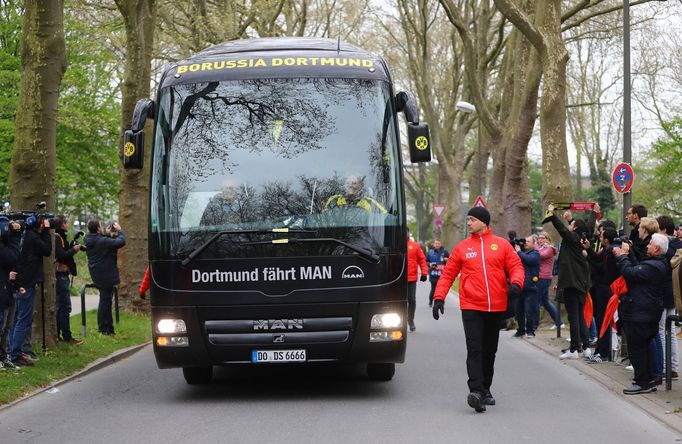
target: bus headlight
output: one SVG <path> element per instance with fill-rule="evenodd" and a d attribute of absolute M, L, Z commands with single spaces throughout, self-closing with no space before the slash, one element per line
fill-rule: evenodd
<path fill-rule="evenodd" d="M 160 319 L 157 324 L 157 329 L 158 333 L 163 334 L 171 334 L 175 333 L 186 334 L 187 332 L 185 321 L 181 319 Z"/>
<path fill-rule="evenodd" d="M 402 319 L 400 315 L 396 313 L 386 313 L 382 314 L 375 314 L 371 319 L 371 329 L 378 329 L 397 328 L 402 326 Z"/>

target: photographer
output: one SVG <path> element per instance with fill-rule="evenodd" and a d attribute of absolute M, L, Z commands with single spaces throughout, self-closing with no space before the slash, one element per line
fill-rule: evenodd
<path fill-rule="evenodd" d="M 540 254 L 536 247 L 536 242 L 534 236 L 529 236 L 521 242 L 518 239 L 513 247 L 521 260 L 524 270 L 524 283 L 522 292 L 516 301 L 516 319 L 518 326 L 517 332 L 512 336 L 517 338 L 525 336 L 529 338 L 535 337 L 535 329 L 539 322 L 539 311 L 537 286 L 540 264 Z"/>
<path fill-rule="evenodd" d="M 586 295 L 591 285 L 589 265 L 587 259 L 587 255 L 581 243 L 581 239 L 587 239 L 588 228 L 582 219 L 573 219 L 567 228 L 554 213 L 554 206 L 550 204 L 547 210 L 547 214 L 542 223 L 551 222 L 562 238 L 562 242 L 558 257 L 558 290 L 562 290 L 569 321 L 571 344 L 569 349 L 561 355 L 559 359 L 578 359 L 582 353 L 586 358 L 591 356 L 587 326 L 583 314 Z"/>
<path fill-rule="evenodd" d="M 84 239 L 88 261 L 88 266 L 93 283 L 98 288 L 100 295 L 97 315 L 99 332 L 105 335 L 114 335 L 112 312 L 112 301 L 114 289 L 120 282 L 119 272 L 117 266 L 117 250 L 126 245 L 126 239 L 124 233 L 119 225 L 115 223 L 107 225 L 104 234 L 99 220 L 89 220 L 88 225 L 88 233 Z"/>
<path fill-rule="evenodd" d="M 57 236 L 55 240 L 55 263 L 57 310 L 57 322 L 58 336 L 65 342 L 72 345 L 80 345 L 83 341 L 73 338 L 70 328 L 70 318 L 71 308 L 70 288 L 71 286 L 70 275 L 77 276 L 77 271 L 76 264 L 73 256 L 81 250 L 81 246 L 75 243 L 69 247 L 67 238 L 68 222 L 65 216 L 59 215 L 53 219 L 53 225 L 55 228 Z"/>
<path fill-rule="evenodd" d="M 449 253 L 442 245 L 440 239 L 435 239 L 432 247 L 428 252 L 426 258 L 429 268 L 429 279 L 431 286 L 431 290 L 429 296 L 429 307 L 432 307 L 433 303 L 433 295 L 444 266 L 449 257 Z"/>
<path fill-rule="evenodd" d="M 590 263 L 593 280 L 593 285 L 590 291 L 593 301 L 595 322 L 598 330 L 603 324 L 607 306 L 609 300 L 612 295 L 611 284 L 620 276 L 616 264 L 616 259 L 613 253 L 614 247 L 620 247 L 622 244 L 622 240 L 618 238 L 617 231 L 613 228 L 606 228 L 600 231 L 599 238 L 602 248 L 597 251 L 591 248 L 587 250 Z M 610 355 L 611 345 L 611 332 L 609 328 L 603 337 L 599 338 L 596 347 L 595 352 L 589 360 L 593 363 L 600 363 L 608 359 Z"/>
<path fill-rule="evenodd" d="M 7 220 L 5 217 L 0 217 L 0 369 L 5 368 L 17 368 L 8 358 L 8 337 L 15 315 L 15 302 L 12 282 L 10 280 L 10 273 L 15 274 L 15 267 L 20 254 L 20 225 L 16 222 Z"/>
<path fill-rule="evenodd" d="M 631 246 L 626 243 L 613 249 L 618 269 L 627 283 L 628 293 L 621 297 L 619 311 L 622 315 L 627 339 L 629 356 L 634 369 L 634 382 L 631 387 L 623 390 L 624 394 L 631 395 L 656 391 L 651 360 L 651 342 L 658 334 L 658 325 L 663 309 L 663 295 L 665 291 L 665 281 L 671 273 L 670 266 L 665 256 L 668 249 L 668 237 L 659 233 L 654 233 L 647 247 L 647 257 L 637 265 L 628 255 Z"/>
<path fill-rule="evenodd" d="M 18 289 L 16 303 L 15 321 L 10 334 L 10 359 L 13 364 L 20 366 L 32 366 L 34 362 L 22 351 L 22 347 L 27 336 L 31 332 L 34 313 L 35 293 L 37 282 L 44 282 L 43 265 L 43 257 L 49 257 L 52 251 L 51 237 L 49 232 L 50 224 L 48 219 L 33 215 L 27 218 L 22 242 L 21 251 L 17 265 L 16 285 Z"/>

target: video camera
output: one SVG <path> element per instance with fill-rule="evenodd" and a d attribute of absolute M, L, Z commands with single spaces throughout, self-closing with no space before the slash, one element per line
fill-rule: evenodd
<path fill-rule="evenodd" d="M 33 211 L 26 210 L 12 211 L 10 204 L 6 202 L 3 207 L 3 211 L 0 215 L 0 236 L 9 235 L 11 224 L 11 222 L 17 222 L 20 226 L 20 232 L 27 228 L 31 228 L 40 227 L 47 218 L 50 222 L 50 227 L 54 229 L 53 224 L 54 213 L 45 211 L 46 209 L 46 203 L 42 201 L 38 203 Z"/>
<path fill-rule="evenodd" d="M 511 236 L 509 236 L 509 240 L 512 245 L 513 246 L 514 246 L 518 245 L 521 249 L 525 249 L 526 243 L 526 238 L 519 238 Z"/>
<path fill-rule="evenodd" d="M 70 244 L 71 249 L 72 248 L 76 245 L 80 245 L 80 250 L 82 251 L 86 251 L 87 249 L 85 245 L 79 243 L 78 241 L 80 237 L 84 236 L 84 232 L 79 230 L 79 231 L 75 233 L 74 237 Z"/>

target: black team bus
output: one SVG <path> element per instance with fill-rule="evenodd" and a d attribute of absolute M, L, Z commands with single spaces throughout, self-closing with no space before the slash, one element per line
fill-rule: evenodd
<path fill-rule="evenodd" d="M 415 99 L 405 91 L 395 94 L 387 65 L 381 57 L 337 40 L 310 38 L 276 38 L 233 41 L 217 45 L 164 69 L 155 100 L 143 99 L 136 104 L 131 129 L 124 134 L 124 168 L 143 169 L 145 120 L 154 119 L 149 206 L 149 250 L 154 355 L 160 368 L 181 367 L 188 384 L 209 383 L 215 365 L 342 362 L 366 363 L 369 378 L 389 381 L 405 356 L 407 299 L 406 242 L 407 230 L 397 112 L 405 115 L 412 162 L 430 161 L 428 127 L 420 121 Z"/>

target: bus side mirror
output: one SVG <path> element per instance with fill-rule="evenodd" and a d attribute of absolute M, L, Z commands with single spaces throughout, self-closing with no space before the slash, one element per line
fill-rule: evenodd
<path fill-rule="evenodd" d="M 407 128 L 410 157 L 411 163 L 426 162 L 431 162 L 431 157 L 430 142 L 428 125 L 424 123 L 418 123 L 416 124 L 408 123 Z"/>
<path fill-rule="evenodd" d="M 123 161 L 123 165 L 124 169 L 142 169 L 144 162 L 144 139 L 145 135 L 143 129 L 147 118 L 154 118 L 154 103 L 152 99 L 142 99 L 137 102 L 133 113 L 131 129 L 124 132 Z"/>
<path fill-rule="evenodd" d="M 424 123 L 419 123 L 419 111 L 414 97 L 410 93 L 402 91 L 396 95 L 396 108 L 397 112 L 403 112 L 407 121 L 407 128 L 410 159 L 412 163 L 427 162 L 431 161 L 431 155 L 429 133 L 428 125 Z"/>

